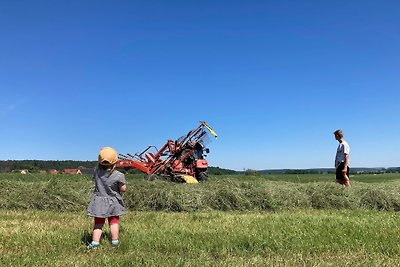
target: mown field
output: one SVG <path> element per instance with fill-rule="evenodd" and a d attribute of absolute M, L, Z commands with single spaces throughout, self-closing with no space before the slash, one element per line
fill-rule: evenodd
<path fill-rule="evenodd" d="M 195 185 L 173 183 L 159 180 L 152 182 L 143 180 L 143 175 L 133 175 L 127 176 L 128 191 L 124 195 L 124 199 L 129 210 L 145 211 L 160 211 L 187 212 L 216 210 L 221 211 L 273 211 L 296 208 L 305 209 L 366 209 L 390 211 L 399 211 L 400 205 L 400 174 L 362 175 L 351 177 L 352 183 L 352 189 L 344 189 L 334 182 L 334 175 L 330 174 L 322 175 L 315 174 L 309 175 L 280 175 L 246 176 L 235 175 L 231 176 L 215 176 L 210 178 L 208 182 Z M 68 211 L 81 211 L 86 208 L 93 186 L 90 176 L 56 175 L 47 175 L 31 174 L 27 175 L 13 174 L 0 174 L 0 187 L 3 193 L 0 202 L 0 208 L 7 209 L 26 209 Z"/>
<path fill-rule="evenodd" d="M 161 181 L 150 182 L 142 180 L 142 175 L 127 176 L 128 191 L 123 195 L 129 210 L 121 219 L 121 246 L 116 249 L 111 248 L 107 229 L 100 249 L 88 252 L 84 247 L 90 240 L 92 220 L 85 215 L 85 209 L 90 197 L 92 182 L 90 176 L 0 174 L 0 265 L 5 266 L 400 266 L 400 217 L 398 212 L 400 208 L 400 174 L 362 175 L 351 177 L 353 188 L 345 189 L 334 183 L 334 175 L 274 175 L 252 176 L 212 176 L 208 182 L 196 185 L 178 184 Z"/>

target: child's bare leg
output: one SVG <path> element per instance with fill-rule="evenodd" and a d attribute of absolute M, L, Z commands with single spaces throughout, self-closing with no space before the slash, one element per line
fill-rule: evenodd
<path fill-rule="evenodd" d="M 93 231 L 93 235 L 92 240 L 98 242 L 99 242 L 101 237 L 103 224 L 95 224 L 94 227 Z"/>
<path fill-rule="evenodd" d="M 102 224 L 97 224 L 95 223 L 93 228 L 92 241 L 87 247 L 89 249 L 97 249 L 97 248 L 100 244 L 100 240 L 102 232 L 102 228 L 104 223 Z"/>
<path fill-rule="evenodd" d="M 114 224 L 110 224 L 110 228 L 111 236 L 112 240 L 118 240 L 119 236 L 119 224 L 117 223 L 112 223 Z"/>

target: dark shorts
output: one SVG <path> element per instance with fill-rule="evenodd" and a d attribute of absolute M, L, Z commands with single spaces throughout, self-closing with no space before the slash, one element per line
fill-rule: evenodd
<path fill-rule="evenodd" d="M 337 167 L 336 172 L 336 181 L 341 184 L 345 184 L 347 180 L 343 175 L 344 162 L 343 162 Z M 347 169 L 347 177 L 349 177 L 350 168 L 348 166 Z"/>

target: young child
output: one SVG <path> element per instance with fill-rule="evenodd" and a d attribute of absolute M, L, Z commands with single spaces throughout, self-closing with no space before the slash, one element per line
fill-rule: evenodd
<path fill-rule="evenodd" d="M 116 247 L 119 243 L 119 216 L 125 213 L 125 206 L 122 198 L 121 193 L 126 191 L 126 182 L 124 174 L 114 169 L 118 159 L 116 151 L 110 147 L 105 147 L 100 150 L 98 157 L 98 165 L 95 169 L 94 177 L 95 187 L 91 200 L 87 209 L 87 215 L 94 217 L 94 223 L 92 241 L 87 247 L 89 249 L 96 249 L 99 245 L 103 226 L 105 222 L 105 218 L 107 218 L 109 223 L 112 241 L 112 246 Z"/>

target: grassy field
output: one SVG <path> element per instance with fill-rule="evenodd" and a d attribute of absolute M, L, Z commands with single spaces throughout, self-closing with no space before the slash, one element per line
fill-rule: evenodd
<path fill-rule="evenodd" d="M 352 189 L 344 189 L 334 182 L 334 175 L 281 175 L 245 176 L 236 175 L 228 176 L 213 176 L 208 182 L 195 185 L 173 183 L 161 180 L 152 182 L 143 180 L 143 175 L 127 176 L 128 191 L 124 195 L 124 199 L 129 210 L 145 211 L 162 211 L 187 212 L 216 210 L 221 211 L 274 211 L 290 209 L 366 209 L 392 211 L 400 211 L 400 174 L 367 175 L 352 176 Z M 80 211 L 86 208 L 94 184 L 89 176 L 57 175 L 40 175 L 0 174 L 0 185 L 2 197 L 0 201 L 0 208 L 7 209 L 24 209 Z"/>
<path fill-rule="evenodd" d="M 26 212 L 1 210 L 0 215 L 0 262 L 2 266 L 398 266 L 400 259 L 400 215 L 393 212 L 356 211 L 324 211 L 308 210 L 284 211 L 276 213 L 242 213 L 220 212 L 195 213 L 131 212 L 121 219 L 121 246 L 115 249 L 111 247 L 107 230 L 99 249 L 95 251 L 86 251 L 85 244 L 90 240 L 91 220 L 81 212 L 30 211 Z"/>
<path fill-rule="evenodd" d="M 351 177 L 353 188 L 345 189 L 334 183 L 334 175 L 274 175 L 252 176 L 213 176 L 209 182 L 196 185 L 175 184 L 162 181 L 150 182 L 143 180 L 141 175 L 127 176 L 128 191 L 124 196 L 130 211 L 121 219 L 121 247 L 114 249 L 110 246 L 108 229 L 105 233 L 101 246 L 97 251 L 86 251 L 85 246 L 91 239 L 92 220 L 85 215 L 85 209 L 90 197 L 92 182 L 89 176 L 0 174 L 0 266 L 400 266 L 400 208 L 400 174 L 362 175 Z"/>

